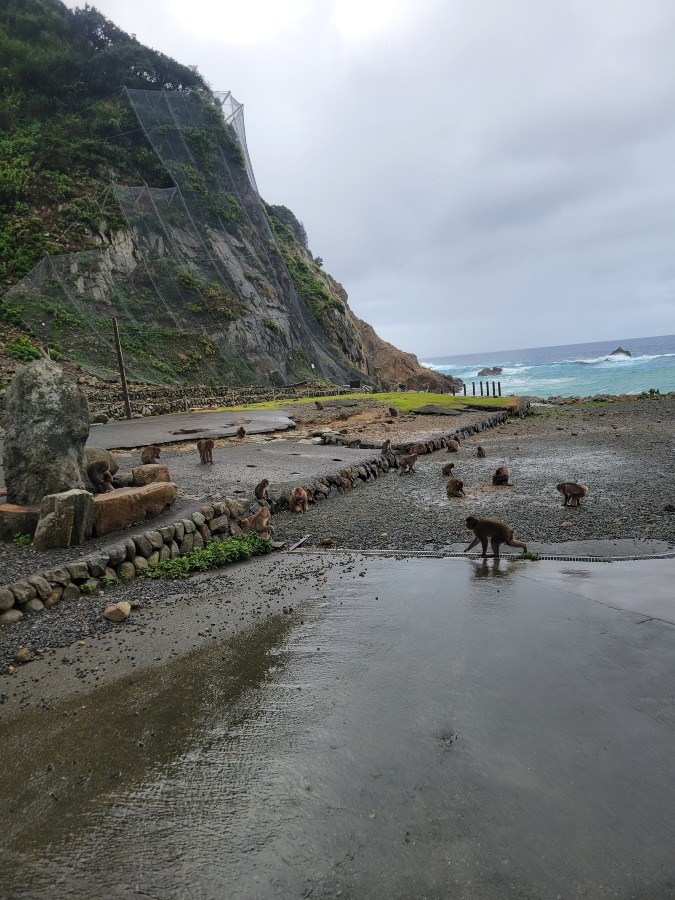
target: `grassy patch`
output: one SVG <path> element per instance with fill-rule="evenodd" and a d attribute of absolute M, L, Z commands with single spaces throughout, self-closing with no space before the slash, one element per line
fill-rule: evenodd
<path fill-rule="evenodd" d="M 153 569 L 144 570 L 145 577 L 156 578 L 166 577 L 175 579 L 187 577 L 191 572 L 213 569 L 257 555 L 264 555 L 272 550 L 270 542 L 251 532 L 232 537 L 226 541 L 208 543 L 205 547 L 191 551 L 183 556 L 162 561 Z"/>
<path fill-rule="evenodd" d="M 222 407 L 222 409 L 236 410 L 251 409 L 276 409 L 287 406 L 292 403 L 298 403 L 305 404 L 347 397 L 355 399 L 373 399 L 395 408 L 401 412 L 406 412 L 424 405 L 433 404 L 456 409 L 474 406 L 486 406 L 501 408 L 517 401 L 515 397 L 489 398 L 476 398 L 457 395 L 416 392 L 363 393 L 344 395 L 312 396 L 290 400 L 279 400 L 267 401 L 253 404 Z"/>

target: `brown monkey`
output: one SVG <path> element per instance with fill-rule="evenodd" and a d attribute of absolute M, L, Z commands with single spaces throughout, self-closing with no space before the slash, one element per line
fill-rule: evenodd
<path fill-rule="evenodd" d="M 315 402 L 316 409 L 320 411 L 324 409 L 324 405 L 319 401 L 317 400 L 313 401 Z"/>
<path fill-rule="evenodd" d="M 498 559 L 500 546 L 503 542 L 512 547 L 518 547 L 527 553 L 527 547 L 525 543 L 514 539 L 514 528 L 498 520 L 486 519 L 469 516 L 466 519 L 466 525 L 468 529 L 474 532 L 475 537 L 471 544 L 463 552 L 467 552 L 481 542 L 482 547 L 482 556 L 487 557 L 487 547 L 489 538 L 494 556 Z"/>
<path fill-rule="evenodd" d="M 142 464 L 151 464 L 158 460 L 160 456 L 161 448 L 156 445 L 149 445 L 141 449 L 141 460 Z"/>
<path fill-rule="evenodd" d="M 492 484 L 495 486 L 507 486 L 509 480 L 510 474 L 510 470 L 505 466 L 501 466 L 496 469 L 492 479 Z"/>
<path fill-rule="evenodd" d="M 463 480 L 453 477 L 448 479 L 446 486 L 446 493 L 448 498 L 455 497 L 465 497 L 463 489 Z"/>
<path fill-rule="evenodd" d="M 409 452 L 410 454 L 423 455 L 427 452 L 426 444 L 422 443 L 416 443 L 410 447 Z"/>
<path fill-rule="evenodd" d="M 98 460 L 89 464 L 86 469 L 88 478 L 94 488 L 94 492 L 99 493 L 111 492 L 114 488 L 112 482 L 112 475 L 109 470 L 109 464 L 107 460 Z"/>
<path fill-rule="evenodd" d="M 269 479 L 262 479 L 256 486 L 254 490 L 254 494 L 257 500 L 260 502 L 264 500 L 269 502 Z"/>
<path fill-rule="evenodd" d="M 391 452 L 391 447 L 392 443 L 390 439 L 386 439 L 382 444 L 380 449 L 383 456 L 388 456 Z"/>
<path fill-rule="evenodd" d="M 418 457 L 418 455 L 414 453 L 406 455 L 400 456 L 398 461 L 399 465 L 399 475 L 402 475 L 407 472 L 410 473 L 414 473 L 414 467 Z"/>
<path fill-rule="evenodd" d="M 236 432 L 236 436 L 238 439 L 243 441 L 245 438 L 247 433 L 245 427 L 240 425 Z"/>
<path fill-rule="evenodd" d="M 479 445 L 477 448 L 477 458 L 485 458 L 485 451 L 483 447 Z"/>
<path fill-rule="evenodd" d="M 399 414 L 397 409 L 393 407 L 389 407 L 388 411 L 388 415 L 393 418 L 393 417 L 397 417 Z"/>
<path fill-rule="evenodd" d="M 211 439 L 200 439 L 197 443 L 197 447 L 200 457 L 200 462 L 203 464 L 213 464 L 213 453 L 214 441 Z"/>
<path fill-rule="evenodd" d="M 291 491 L 289 498 L 289 506 L 291 510 L 297 513 L 306 513 L 308 510 L 308 493 L 306 489 L 298 486 Z"/>
<path fill-rule="evenodd" d="M 274 529 L 270 523 L 271 513 L 267 507 L 263 507 L 256 513 L 249 516 L 238 523 L 240 528 L 245 532 L 256 531 L 262 538 L 269 539 L 274 532 Z"/>
<path fill-rule="evenodd" d="M 361 441 L 358 439 L 354 439 L 347 442 L 347 447 L 353 449 L 359 449 L 361 446 Z"/>
<path fill-rule="evenodd" d="M 456 464 L 449 462 L 442 467 L 442 475 L 447 477 L 453 474 L 452 470 L 453 470 Z"/>
<path fill-rule="evenodd" d="M 568 506 L 568 500 L 571 500 L 570 506 L 580 506 L 582 498 L 586 497 L 588 493 L 588 487 L 583 484 L 571 482 L 562 482 L 556 485 L 556 489 L 564 496 L 564 506 Z"/>
<path fill-rule="evenodd" d="M 453 452 L 457 452 L 460 448 L 460 444 L 459 440 L 455 439 L 447 439 L 446 443 L 447 453 Z"/>

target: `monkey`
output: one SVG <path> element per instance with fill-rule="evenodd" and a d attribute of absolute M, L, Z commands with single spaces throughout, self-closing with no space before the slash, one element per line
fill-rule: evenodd
<path fill-rule="evenodd" d="M 571 500 L 570 506 L 575 506 L 577 507 L 581 505 L 581 499 L 587 496 L 588 492 L 588 487 L 583 484 L 572 482 L 562 482 L 556 485 L 556 489 L 564 496 L 564 507 L 568 506 L 568 500 Z"/>
<path fill-rule="evenodd" d="M 320 411 L 323 410 L 324 410 L 324 406 L 320 401 L 316 400 L 314 401 L 315 403 L 316 409 Z"/>
<path fill-rule="evenodd" d="M 483 447 L 479 445 L 477 448 L 477 458 L 485 458 L 485 451 Z"/>
<path fill-rule="evenodd" d="M 203 464 L 213 464 L 213 453 L 214 441 L 211 439 L 200 439 L 197 443 L 197 447 L 200 457 L 200 462 Z"/>
<path fill-rule="evenodd" d="M 426 445 L 423 443 L 418 443 L 411 446 L 408 453 L 419 455 L 424 455 L 427 451 Z"/>
<path fill-rule="evenodd" d="M 495 486 L 508 486 L 508 483 L 510 475 L 510 470 L 505 466 L 501 466 L 496 469 L 492 479 L 492 484 Z"/>
<path fill-rule="evenodd" d="M 465 497 L 463 489 L 463 480 L 452 477 L 448 479 L 446 486 L 446 493 L 448 498 L 455 497 Z"/>
<path fill-rule="evenodd" d="M 89 464 L 86 469 L 88 478 L 94 488 L 94 493 L 104 493 L 114 490 L 112 482 L 112 475 L 109 470 L 109 464 L 107 460 L 98 460 Z"/>
<path fill-rule="evenodd" d="M 397 409 L 393 407 L 389 407 L 388 411 L 388 415 L 393 418 L 398 416 L 399 414 Z"/>
<path fill-rule="evenodd" d="M 358 439 L 354 439 L 347 442 L 347 447 L 353 449 L 360 449 L 361 445 L 361 441 Z"/>
<path fill-rule="evenodd" d="M 305 514 L 308 510 L 308 493 L 306 489 L 302 487 L 294 487 L 289 496 L 289 506 L 292 511 Z"/>
<path fill-rule="evenodd" d="M 455 463 L 449 462 L 442 467 L 442 475 L 447 477 L 453 475 L 452 471 L 455 467 Z"/>
<path fill-rule="evenodd" d="M 236 432 L 236 436 L 239 440 L 243 441 L 245 438 L 247 433 L 245 428 L 243 427 L 245 426 L 239 426 L 239 427 Z"/>
<path fill-rule="evenodd" d="M 387 456 L 391 453 L 391 449 L 392 443 L 390 439 L 386 439 L 382 444 L 380 449 L 383 456 Z"/>
<path fill-rule="evenodd" d="M 160 456 L 161 448 L 156 445 L 149 445 L 141 449 L 141 460 L 142 464 L 151 464 L 158 460 Z"/>
<path fill-rule="evenodd" d="M 418 457 L 418 455 L 414 453 L 406 455 L 400 456 L 398 460 L 399 466 L 399 475 L 402 475 L 407 472 L 414 473 L 414 467 Z"/>
<path fill-rule="evenodd" d="M 240 528 L 245 532 L 256 531 L 262 538 L 269 539 L 274 532 L 274 529 L 270 523 L 271 513 L 267 507 L 262 507 L 258 512 L 243 519 L 238 523 Z"/>
<path fill-rule="evenodd" d="M 263 501 L 269 501 L 269 479 L 262 479 L 256 486 L 254 490 L 254 494 L 256 498 L 259 502 Z"/>
<path fill-rule="evenodd" d="M 351 490 L 352 486 L 352 482 L 348 478 L 337 475 L 334 483 L 337 485 L 339 493 L 344 494 Z"/>
<path fill-rule="evenodd" d="M 501 544 L 505 543 L 510 546 L 520 548 L 527 553 L 527 545 L 523 542 L 514 539 L 514 528 L 498 520 L 478 518 L 474 516 L 467 516 L 466 525 L 468 529 L 474 532 L 475 537 L 471 544 L 463 552 L 467 552 L 481 542 L 482 547 L 482 555 L 484 559 L 487 555 L 488 537 L 491 542 L 491 548 L 495 558 L 499 558 L 499 549 Z"/>
<path fill-rule="evenodd" d="M 446 444 L 447 452 L 449 453 L 454 452 L 458 452 L 460 448 L 460 444 L 459 440 L 455 439 L 447 439 Z"/>

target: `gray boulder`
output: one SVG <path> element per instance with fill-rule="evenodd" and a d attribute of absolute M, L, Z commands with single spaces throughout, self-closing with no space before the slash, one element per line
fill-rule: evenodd
<path fill-rule="evenodd" d="M 40 359 L 18 370 L 6 392 L 6 430 L 3 455 L 8 504 L 36 505 L 47 495 L 85 487 L 82 475 L 85 443 L 89 432 L 89 413 L 86 397 L 77 385 L 68 379 L 56 364 L 46 359 Z"/>
<path fill-rule="evenodd" d="M 71 490 L 66 492 L 44 496 L 41 504 L 40 517 L 33 541 L 34 548 L 40 551 L 60 547 L 64 548 L 82 544 L 91 537 L 95 515 L 95 505 L 91 494 L 85 490 Z"/>

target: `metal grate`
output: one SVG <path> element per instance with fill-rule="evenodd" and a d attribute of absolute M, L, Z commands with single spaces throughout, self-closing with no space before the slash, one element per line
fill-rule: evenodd
<path fill-rule="evenodd" d="M 483 558 L 480 554 L 451 551 L 443 551 L 372 549 L 365 550 L 354 548 L 309 548 L 302 547 L 285 552 L 297 554 L 315 555 L 320 554 L 356 554 L 364 556 L 403 557 L 438 558 L 457 558 L 478 560 Z M 524 561 L 553 561 L 599 563 L 664 559 L 675 558 L 675 551 L 669 553 L 646 555 L 610 556 L 580 556 L 541 554 L 538 560 L 526 560 L 515 554 L 509 554 L 498 557 L 503 560 Z M 495 558 L 488 555 L 488 559 Z"/>

